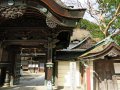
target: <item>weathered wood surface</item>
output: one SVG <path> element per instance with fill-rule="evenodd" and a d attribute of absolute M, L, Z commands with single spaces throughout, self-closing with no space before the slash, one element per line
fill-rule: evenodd
<path fill-rule="evenodd" d="M 120 89 L 118 89 L 118 85 L 119 86 L 117 82 L 117 79 L 115 75 L 113 64 L 114 61 L 110 60 L 112 61 L 108 60 L 101 61 L 103 60 L 99 61 L 100 62 L 96 61 L 95 64 L 95 70 L 98 75 L 99 79 L 100 77 L 100 82 L 96 77 L 95 84 L 95 90 L 116 90 L 120 90 Z"/>

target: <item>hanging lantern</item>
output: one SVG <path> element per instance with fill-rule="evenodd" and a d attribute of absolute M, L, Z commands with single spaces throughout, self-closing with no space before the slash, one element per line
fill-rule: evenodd
<path fill-rule="evenodd" d="M 12 0 L 8 0 L 8 5 L 10 6 L 14 5 L 15 2 Z"/>

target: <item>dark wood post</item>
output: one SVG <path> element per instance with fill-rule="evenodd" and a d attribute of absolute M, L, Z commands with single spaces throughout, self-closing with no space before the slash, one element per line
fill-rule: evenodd
<path fill-rule="evenodd" d="M 2 58 L 3 48 L 0 47 L 0 61 L 2 61 Z"/>
<path fill-rule="evenodd" d="M 2 84 L 2 68 L 0 66 L 0 87 Z M 0 46 L 0 62 L 1 64 L 2 52 L 2 48 Z"/>
<path fill-rule="evenodd" d="M 8 53 L 7 48 L 0 47 L 0 61 L 3 62 L 8 62 Z"/>
<path fill-rule="evenodd" d="M 5 47 L 4 48 L 0 46 L 0 67 L 1 71 L 0 72 L 1 72 L 0 77 L 0 81 L 1 87 L 2 85 L 6 87 L 9 86 L 9 71 L 7 70 L 6 72 L 6 69 L 8 65 L 6 67 L 6 63 L 8 63 L 7 59 L 8 61 L 8 56 L 7 51 Z"/>
<path fill-rule="evenodd" d="M 10 76 L 9 71 L 9 65 L 6 65 L 9 63 L 10 64 L 8 60 L 8 52 L 7 47 L 0 47 L 0 62 L 3 68 L 4 68 L 4 72 L 1 71 L 1 73 L 3 73 L 1 76 L 3 80 L 4 78 L 3 82 L 4 80 L 3 85 L 5 87 L 11 86 L 10 85 L 10 78 L 9 74 Z"/>
<path fill-rule="evenodd" d="M 58 62 L 55 62 L 54 68 L 54 72 L 55 76 L 54 75 L 55 81 L 54 83 L 55 85 L 56 90 L 58 87 Z"/>
<path fill-rule="evenodd" d="M 52 62 L 53 56 L 52 58 L 53 54 L 53 50 L 54 46 L 51 38 L 48 38 L 47 52 L 47 60 L 45 73 L 46 77 L 46 83 L 48 90 L 52 90 L 53 74 L 53 60 Z"/>
<path fill-rule="evenodd" d="M 1 85 L 1 80 L 2 82 L 1 77 L 1 66 L 0 69 L 0 87 Z"/>
<path fill-rule="evenodd" d="M 15 62 L 16 52 L 15 48 L 11 47 L 9 47 L 9 53 L 8 57 L 11 64 L 10 68 L 11 66 L 10 71 L 10 86 L 13 86 L 14 84 L 14 70 Z"/>
<path fill-rule="evenodd" d="M 8 49 L 8 57 L 10 64 L 9 72 L 10 76 L 10 86 L 12 86 L 16 84 L 19 84 L 20 72 L 20 68 L 21 64 L 20 55 L 18 54 L 19 48 L 19 46 L 9 46 Z"/>
<path fill-rule="evenodd" d="M 38 64 L 38 71 L 40 72 L 41 71 L 41 67 L 40 64 L 41 64 L 39 59 Z"/>
<path fill-rule="evenodd" d="M 47 80 L 52 80 L 52 67 L 49 66 L 49 64 L 52 64 L 52 47 L 48 47 L 47 58 L 47 64 L 46 64 L 48 76 L 47 74 Z M 48 63 L 48 67 L 47 65 Z"/>
<path fill-rule="evenodd" d="M 0 79 L 1 83 L 1 86 L 5 85 L 4 84 L 5 79 L 6 69 L 5 67 L 1 67 L 1 81 Z"/>
<path fill-rule="evenodd" d="M 8 67 L 6 70 L 5 80 L 3 88 L 4 87 L 9 87 L 10 85 L 10 73 Z"/>

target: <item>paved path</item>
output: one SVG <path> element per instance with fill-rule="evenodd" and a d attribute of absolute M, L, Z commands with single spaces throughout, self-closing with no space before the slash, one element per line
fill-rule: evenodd
<path fill-rule="evenodd" d="M 0 90 L 47 90 L 45 86 L 44 85 L 44 75 L 45 77 L 44 73 L 33 73 L 35 74 L 28 72 L 24 72 L 24 74 L 21 78 L 20 84 L 16 86 L 12 87 L 8 87 L 6 88 L 4 87 L 0 88 Z"/>

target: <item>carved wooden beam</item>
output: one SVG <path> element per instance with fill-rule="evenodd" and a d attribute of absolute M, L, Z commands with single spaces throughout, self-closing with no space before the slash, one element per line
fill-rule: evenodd
<path fill-rule="evenodd" d="M 51 28 L 55 28 L 57 24 L 62 26 L 73 27 L 74 27 L 79 20 L 80 19 L 83 17 L 85 10 L 86 9 L 77 9 L 73 10 L 73 9 L 64 8 L 56 3 L 54 0 L 43 0 L 37 1 L 39 0 L 35 1 L 37 0 L 28 0 L 24 1 L 22 0 L 18 0 L 20 1 L 16 1 L 15 4 L 11 5 L 7 5 L 1 4 L 1 16 L 3 16 L 9 18 L 15 18 L 24 14 L 24 13 L 28 13 L 24 11 L 26 11 L 26 8 L 30 8 L 35 9 L 46 16 L 47 18 L 46 17 L 46 22 L 47 22 L 49 27 Z M 22 10 L 21 8 L 22 6 Z M 51 25 L 52 23 L 52 27 Z"/>
<path fill-rule="evenodd" d="M 0 62 L 0 67 L 7 67 L 11 65 L 11 63 Z"/>
<path fill-rule="evenodd" d="M 26 7 L 22 6 L 11 7 L 7 6 L 8 7 L 0 7 L 0 12 L 1 16 L 7 19 L 9 18 L 14 19 L 23 15 L 25 12 Z"/>
<path fill-rule="evenodd" d="M 2 46 L 12 45 L 16 45 L 29 46 L 35 46 L 36 45 L 37 46 L 44 43 L 44 44 L 47 43 L 47 40 L 40 39 L 42 40 L 5 40 L 2 42 Z"/>

